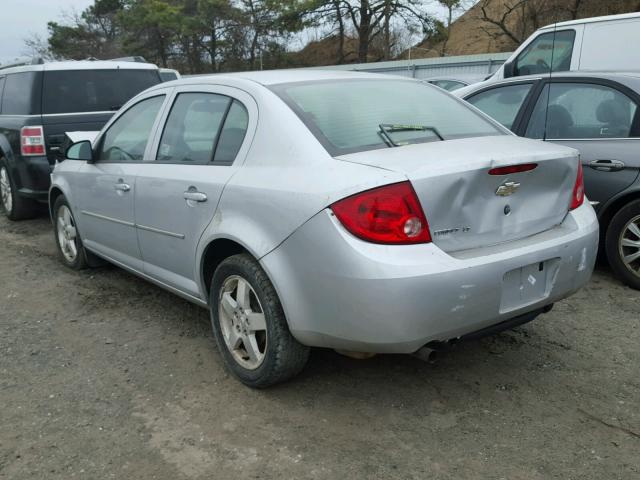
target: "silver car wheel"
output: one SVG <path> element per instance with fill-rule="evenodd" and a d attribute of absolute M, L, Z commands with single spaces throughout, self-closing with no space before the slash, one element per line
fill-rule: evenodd
<path fill-rule="evenodd" d="M 627 268 L 636 276 L 640 276 L 640 216 L 636 216 L 630 220 L 622 231 L 619 241 L 619 250 L 621 259 Z"/>
<path fill-rule="evenodd" d="M 56 227 L 59 246 L 64 257 L 69 263 L 74 263 L 78 255 L 77 234 L 73 217 L 70 210 L 66 205 L 62 205 L 58 210 L 57 214 Z"/>
<path fill-rule="evenodd" d="M 4 166 L 0 170 L 0 194 L 2 201 L 4 209 L 8 212 L 12 211 L 13 204 L 11 184 L 9 178 L 7 170 Z"/>
<path fill-rule="evenodd" d="M 221 289 L 218 304 L 218 315 L 221 329 L 226 346 L 238 364 L 247 369 L 254 370 L 258 368 L 264 360 L 267 346 L 267 334 L 265 314 L 256 293 L 247 280 L 239 276 L 233 275 L 226 278 Z"/>

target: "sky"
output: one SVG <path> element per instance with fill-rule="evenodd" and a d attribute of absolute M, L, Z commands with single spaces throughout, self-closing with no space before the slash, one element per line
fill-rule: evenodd
<path fill-rule="evenodd" d="M 24 45 L 24 40 L 35 33 L 44 38 L 47 38 L 47 21 L 61 21 L 65 12 L 70 13 L 74 11 L 80 12 L 89 5 L 93 4 L 93 0 L 0 0 L 0 6 L 2 10 L 2 16 L 0 24 L 0 64 L 9 62 L 28 53 Z"/>
<path fill-rule="evenodd" d="M 18 57 L 23 57 L 30 54 L 24 44 L 24 40 L 35 34 L 44 39 L 47 39 L 47 22 L 52 21 L 64 22 L 64 17 L 74 12 L 79 13 L 94 2 L 92 0 L 0 0 L 0 5 L 2 12 L 0 24 L 0 64 L 11 62 Z M 444 12 L 434 0 L 428 0 L 433 13 L 439 16 L 443 16 Z M 312 38 L 301 38 L 300 40 L 307 41 Z"/>

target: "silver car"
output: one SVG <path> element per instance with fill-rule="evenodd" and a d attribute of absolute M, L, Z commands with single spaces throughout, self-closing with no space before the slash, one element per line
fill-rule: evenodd
<path fill-rule="evenodd" d="M 232 372 L 248 386 L 264 387 L 294 376 L 304 367 L 310 347 L 326 347 L 349 352 L 406 353 L 444 348 L 452 342 L 527 322 L 582 287 L 590 278 L 597 250 L 598 224 L 592 207 L 584 200 L 582 174 L 575 149 L 518 138 L 496 122 L 441 89 L 412 80 L 368 74 L 308 71 L 278 71 L 192 78 L 158 85 L 137 96 L 121 109 L 93 141 L 76 142 L 53 171 L 50 203 L 61 260 L 71 268 L 81 268 L 105 259 L 209 309 L 219 351 Z"/>

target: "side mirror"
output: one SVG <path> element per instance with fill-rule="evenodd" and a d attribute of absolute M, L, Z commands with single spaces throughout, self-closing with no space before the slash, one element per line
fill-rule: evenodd
<path fill-rule="evenodd" d="M 514 62 L 508 62 L 503 65 L 503 78 L 510 78 L 514 76 L 515 72 L 515 67 Z"/>
<path fill-rule="evenodd" d="M 65 158 L 72 160 L 78 160 L 90 162 L 93 161 L 93 156 L 92 145 L 89 140 L 84 140 L 79 142 L 73 143 L 67 150 L 65 154 Z"/>

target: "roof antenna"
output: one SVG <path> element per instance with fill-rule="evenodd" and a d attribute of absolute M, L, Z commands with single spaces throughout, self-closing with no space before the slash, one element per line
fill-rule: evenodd
<path fill-rule="evenodd" d="M 557 20 L 554 24 L 552 44 L 552 48 L 551 57 L 549 68 L 549 82 L 547 88 L 547 93 L 545 115 L 543 139 L 545 142 L 547 138 L 548 114 L 550 102 L 551 90 L 551 81 L 553 70 L 554 59 L 557 28 Z"/>

